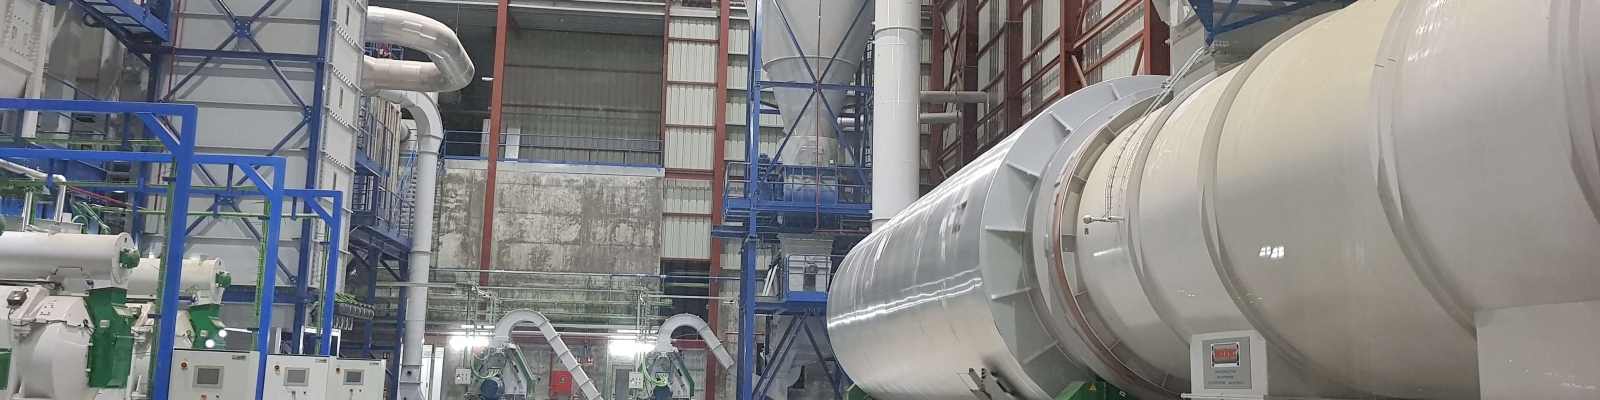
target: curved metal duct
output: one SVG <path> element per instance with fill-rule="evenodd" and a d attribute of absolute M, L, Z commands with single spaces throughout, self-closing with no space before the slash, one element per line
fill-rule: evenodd
<path fill-rule="evenodd" d="M 1190 391 L 1190 339 L 1198 333 L 1257 331 L 1271 349 L 1272 396 L 1435 398 L 1593 398 L 1600 379 L 1592 340 L 1548 343 L 1507 341 L 1501 318 L 1544 307 L 1600 305 L 1600 161 L 1595 115 L 1600 84 L 1600 9 L 1579 1 L 1375 1 L 1361 2 L 1305 24 L 1272 42 L 1239 68 L 1214 76 L 1159 108 L 1076 105 L 1087 92 L 1128 83 L 1116 80 L 1069 95 L 862 242 L 846 259 L 830 294 L 829 327 L 839 360 L 862 388 L 879 399 L 970 396 L 970 390 L 950 376 L 986 367 L 1022 398 L 1051 398 L 1068 381 L 1096 375 L 1145 398 L 1173 398 Z M 1556 324 L 1529 327 L 1558 339 L 1590 332 L 1571 328 L 1595 318 L 1579 310 Z M 1120 114 L 1090 122 L 1062 116 L 1107 112 Z M 1516 356 L 1498 357 L 1509 344 Z"/>
<path fill-rule="evenodd" d="M 475 75 L 475 67 L 454 31 L 439 21 L 414 13 L 381 7 L 370 6 L 364 33 L 368 42 L 392 44 L 423 52 L 429 56 L 431 62 L 407 61 L 365 57 L 361 85 L 362 91 L 393 90 L 428 92 L 446 92 L 460 89 L 469 84 Z"/>
<path fill-rule="evenodd" d="M 692 314 L 678 314 L 666 319 L 660 326 L 657 332 L 657 340 L 653 351 L 662 353 L 678 351 L 672 344 L 672 333 L 681 327 L 689 327 L 695 330 L 706 344 L 710 352 L 724 368 L 733 368 L 732 358 L 716 333 L 710 328 L 708 323 L 696 315 Z"/>

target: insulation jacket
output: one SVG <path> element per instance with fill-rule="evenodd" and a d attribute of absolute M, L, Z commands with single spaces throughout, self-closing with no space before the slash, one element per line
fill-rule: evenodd
<path fill-rule="evenodd" d="M 1479 358 L 1485 315 L 1499 310 L 1600 301 L 1600 195 L 1600 155 L 1594 122 L 1600 82 L 1600 9 L 1581 1 L 1374 0 L 1310 20 L 1272 41 L 1248 61 L 1171 96 L 1134 96 L 1134 107 L 1084 99 L 1098 89 L 1126 95 L 1139 77 L 1108 81 L 1068 95 L 864 240 L 845 260 L 829 294 L 829 330 L 840 361 L 859 386 L 879 399 L 970 397 L 970 390 L 952 375 L 985 368 L 1020 398 L 1051 398 L 1069 382 L 1098 376 L 1145 398 L 1175 398 L 1190 391 L 1190 336 L 1205 333 L 1256 330 L 1272 348 L 1273 395 L 1306 397 L 1493 398 L 1479 383 L 1480 369 L 1499 368 Z M 1556 357 L 1531 361 L 1551 378 L 1523 377 L 1526 399 L 1570 395 L 1600 380 L 1600 370 Z M 1086 120 L 1071 117 L 1107 112 L 1118 115 Z"/>

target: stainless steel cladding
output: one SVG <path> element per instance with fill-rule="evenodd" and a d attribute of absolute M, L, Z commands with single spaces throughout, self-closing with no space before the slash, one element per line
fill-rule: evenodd
<path fill-rule="evenodd" d="M 1152 81 L 1116 80 L 1069 95 L 862 242 L 846 259 L 830 293 L 829 329 L 841 363 L 863 389 L 881 399 L 971 397 L 958 375 L 970 368 L 989 368 L 1019 398 L 1051 398 L 1068 382 L 1096 375 L 1145 398 L 1175 398 L 1190 391 L 1190 338 L 1197 334 L 1254 330 L 1268 343 L 1274 368 L 1272 396 L 1435 398 L 1600 398 L 1600 343 L 1583 337 L 1600 327 L 1600 168 L 1596 117 L 1600 112 L 1600 8 L 1583 1 L 1372 0 L 1309 21 L 1266 46 L 1247 62 L 1161 101 L 1149 100 Z M 1130 107 L 1084 100 L 1110 88 Z"/>

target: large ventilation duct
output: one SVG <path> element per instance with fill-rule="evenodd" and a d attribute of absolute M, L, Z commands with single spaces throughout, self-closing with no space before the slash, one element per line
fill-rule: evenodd
<path fill-rule="evenodd" d="M 866 9 L 866 0 L 763 0 L 762 15 L 764 26 L 760 44 L 766 79 L 773 81 L 844 85 L 852 83 L 860 66 L 867 42 L 871 12 Z M 810 88 L 781 88 L 773 88 L 776 103 L 786 127 L 793 126 L 786 148 L 777 156 L 780 163 L 793 166 L 835 166 L 847 161 L 832 123 L 842 110 L 846 97 L 844 91 L 826 90 L 819 95 Z M 788 193 L 792 197 L 810 200 L 820 194 L 806 193 Z M 820 190 L 811 186 L 787 185 L 790 190 Z M 807 183 L 815 178 L 796 175 L 797 180 Z M 830 198 L 831 192 L 819 195 Z"/>
<path fill-rule="evenodd" d="M 364 34 L 369 42 L 393 44 L 420 51 L 428 55 L 431 62 L 408 61 L 365 57 L 361 83 L 362 90 L 370 93 L 376 90 L 394 90 L 428 92 L 446 92 L 460 89 L 469 84 L 475 75 L 475 68 L 455 32 L 439 21 L 414 13 L 381 7 L 369 6 Z"/>
<path fill-rule="evenodd" d="M 872 137 L 873 166 L 871 223 L 874 229 L 902 211 L 918 198 L 920 178 L 920 127 L 918 119 L 922 99 L 921 34 L 922 0 L 876 0 L 874 31 L 873 109 L 874 115 Z M 929 93 L 949 95 L 952 101 L 960 95 L 952 92 Z"/>
<path fill-rule="evenodd" d="M 429 271 L 432 265 L 434 209 L 437 188 L 438 152 L 443 140 L 442 120 L 435 99 L 425 93 L 385 90 L 378 93 L 380 98 L 398 105 L 410 112 L 416 124 L 416 185 L 412 234 L 413 242 L 408 261 L 409 268 L 406 309 L 402 346 L 399 396 L 400 400 L 423 400 L 425 395 L 422 389 L 423 346 L 425 337 L 428 295 Z"/>
<path fill-rule="evenodd" d="M 985 368 L 1019 398 L 1053 398 L 1070 382 L 1099 377 L 1150 400 L 1191 392 L 1190 339 L 1199 334 L 1253 330 L 1267 343 L 1268 395 L 1291 397 L 1354 398 L 1593 398 L 1600 383 L 1600 345 L 1592 340 L 1600 298 L 1600 195 L 1595 96 L 1600 86 L 1600 9 L 1578 1 L 1432 1 L 1373 0 L 1307 22 L 1272 42 L 1240 67 L 1212 76 L 1154 109 L 1159 77 L 1117 79 L 1070 94 L 863 241 L 844 261 L 829 297 L 829 329 L 838 359 L 861 388 L 880 399 L 961 397 L 972 391 L 953 376 Z"/>

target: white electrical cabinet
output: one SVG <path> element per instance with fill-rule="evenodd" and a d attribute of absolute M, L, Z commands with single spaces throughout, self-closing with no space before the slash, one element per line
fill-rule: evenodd
<path fill-rule="evenodd" d="M 327 392 L 332 371 L 333 358 L 325 356 L 287 355 L 276 354 L 267 356 L 267 369 L 264 384 L 263 399 L 324 400 L 328 398 Z"/>
<path fill-rule="evenodd" d="M 354 359 L 336 359 L 332 374 L 328 379 L 328 393 L 325 399 L 332 400 L 383 400 L 386 369 L 384 361 L 380 360 Z"/>
<path fill-rule="evenodd" d="M 201 399 L 208 400 L 249 399 L 254 398 L 258 353 L 233 351 L 180 349 L 174 349 L 171 367 L 171 378 L 169 384 L 170 399 Z"/>

